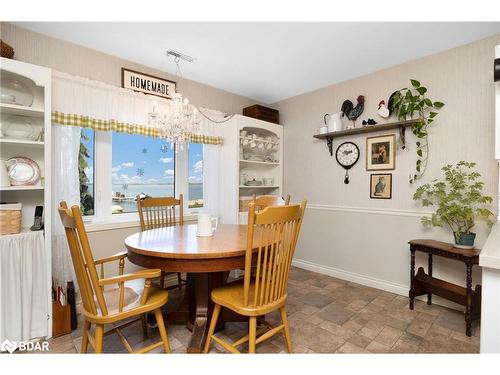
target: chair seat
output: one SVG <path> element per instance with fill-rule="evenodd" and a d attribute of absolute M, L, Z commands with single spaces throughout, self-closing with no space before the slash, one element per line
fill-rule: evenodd
<path fill-rule="evenodd" d="M 122 319 L 129 316 L 134 316 L 140 313 L 151 311 L 164 305 L 168 299 L 168 293 L 167 291 L 152 283 L 148 291 L 148 296 L 145 303 L 141 306 L 141 299 L 144 288 L 145 279 L 137 279 L 124 282 L 124 296 L 123 311 L 119 312 L 120 289 L 117 284 L 109 285 L 104 288 L 103 294 L 108 311 L 108 315 L 101 318 L 108 322 Z M 101 319 L 94 316 L 96 321 Z M 100 309 L 97 314 L 102 315 Z M 97 300 L 96 305 L 98 306 Z"/>
<path fill-rule="evenodd" d="M 270 304 L 260 306 L 256 308 L 251 306 L 245 306 L 244 301 L 244 280 L 237 280 L 215 289 L 212 291 L 211 296 L 213 302 L 245 316 L 259 316 L 271 312 L 284 305 L 285 305 L 287 296 L 286 294 L 280 299 Z M 255 285 L 252 281 L 250 285 L 249 294 L 249 303 L 253 302 L 254 296 Z"/>

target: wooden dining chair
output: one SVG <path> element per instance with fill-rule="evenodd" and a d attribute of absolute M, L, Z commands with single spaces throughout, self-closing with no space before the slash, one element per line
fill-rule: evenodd
<path fill-rule="evenodd" d="M 267 207 L 272 206 L 277 206 L 288 205 L 290 201 L 290 195 L 283 196 L 283 197 L 276 195 L 266 195 L 256 196 L 254 193 L 252 197 L 252 202 L 255 203 L 257 211 L 262 210 Z"/>
<path fill-rule="evenodd" d="M 184 224 L 183 210 L 183 196 L 181 193 L 178 199 L 171 197 L 148 197 L 142 198 L 138 195 L 136 199 L 140 219 L 141 231 L 142 231 L 164 227 L 173 226 L 177 224 L 182 225 Z M 168 290 L 175 288 L 181 289 L 186 283 L 186 281 L 182 279 L 181 273 L 169 272 L 162 271 L 160 277 L 160 285 L 164 288 L 165 276 L 171 274 L 177 274 L 177 284 L 165 288 Z M 179 214 L 176 220 L 176 207 Z"/>
<path fill-rule="evenodd" d="M 301 205 L 271 206 L 257 213 L 255 203 L 249 203 L 249 219 L 247 235 L 247 245 L 245 257 L 245 273 L 243 281 L 235 281 L 212 291 L 211 296 L 214 306 L 208 334 L 204 350 L 206 354 L 209 350 L 212 339 L 230 352 L 239 354 L 238 346 L 244 343 L 249 342 L 249 353 L 255 353 L 255 346 L 279 332 L 284 334 L 288 352 L 292 353 L 292 345 L 286 311 L 288 277 L 294 251 L 300 230 L 307 201 L 303 201 Z M 249 333 L 233 343 L 229 343 L 213 335 L 221 308 L 224 307 L 249 318 Z M 275 327 L 259 317 L 279 309 L 282 323 Z M 264 327 L 257 332 L 257 319 Z"/>
<path fill-rule="evenodd" d="M 168 301 L 168 292 L 152 284 L 152 279 L 159 277 L 161 271 L 157 269 L 147 269 L 129 274 L 123 274 L 127 253 L 123 252 L 100 260 L 94 260 L 86 231 L 83 222 L 79 206 L 75 205 L 69 209 L 65 201 L 60 203 L 59 213 L 66 235 L 76 276 L 80 289 L 82 300 L 82 313 L 84 317 L 81 352 L 86 354 L 89 342 L 96 353 L 102 353 L 103 337 L 113 333 L 117 334 L 127 351 L 131 353 L 145 353 L 163 345 L 165 352 L 169 353 L 170 349 L 167 333 L 164 323 L 161 308 Z M 120 330 L 142 319 L 143 329 L 146 327 L 145 314 L 149 312 L 153 312 L 157 322 L 161 340 L 135 351 Z M 113 261 L 118 261 L 119 276 L 104 278 L 104 264 Z M 104 332 L 104 325 L 118 323 L 126 319 L 125 323 Z M 91 324 L 95 325 L 94 337 L 90 334 Z M 97 266 L 100 266 L 100 276 L 97 271 Z M 129 320 L 132 316 L 138 319 Z"/>
<path fill-rule="evenodd" d="M 254 193 L 252 196 L 252 201 L 256 207 L 256 211 L 259 211 L 271 206 L 279 206 L 288 205 L 290 201 L 290 194 L 283 197 L 276 195 L 264 195 L 258 196 Z M 235 270 L 235 277 L 238 279 L 242 278 L 242 274 L 240 270 Z"/>

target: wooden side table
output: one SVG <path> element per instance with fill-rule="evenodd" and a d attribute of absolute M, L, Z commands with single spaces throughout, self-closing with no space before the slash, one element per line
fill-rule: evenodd
<path fill-rule="evenodd" d="M 409 293 L 410 303 L 410 309 L 413 310 L 414 306 L 414 300 L 416 296 L 427 294 L 427 304 L 432 305 L 432 293 L 459 304 L 465 306 L 466 335 L 471 337 L 471 329 L 472 321 L 480 318 L 481 298 L 481 285 L 477 285 L 473 291 L 472 286 L 472 267 L 479 264 L 479 259 L 480 249 L 462 249 L 456 248 L 451 244 L 433 240 L 421 239 L 409 241 L 411 254 L 410 269 L 411 284 Z M 456 260 L 465 263 L 466 269 L 466 288 L 446 281 L 432 277 L 433 255 Z M 419 268 L 415 275 L 415 252 L 420 251 L 428 254 L 428 274 L 425 273 L 423 267 Z"/>

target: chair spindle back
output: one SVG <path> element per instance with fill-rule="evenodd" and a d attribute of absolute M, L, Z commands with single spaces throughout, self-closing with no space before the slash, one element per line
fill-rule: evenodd
<path fill-rule="evenodd" d="M 255 203 L 249 203 L 249 214 L 247 238 L 247 245 L 245 263 L 244 290 L 244 304 L 249 307 L 258 307 L 276 302 L 285 297 L 287 288 L 289 272 L 306 205 L 305 199 L 300 205 L 270 206 L 257 213 Z M 250 289 L 252 280 L 254 280 L 254 289 Z"/>
<path fill-rule="evenodd" d="M 142 231 L 176 225 L 176 221 L 179 225 L 183 225 L 183 196 L 181 193 L 178 200 L 174 197 L 151 197 L 141 198 L 137 195 L 137 203 L 140 220 L 141 228 Z M 176 220 L 176 206 L 178 213 L 178 220 Z"/>
<path fill-rule="evenodd" d="M 98 314 L 97 307 L 103 316 L 108 315 L 108 311 L 101 286 L 99 284 L 99 278 L 95 264 L 87 234 L 82 218 L 79 206 L 74 204 L 70 210 L 64 200 L 60 204 L 59 213 L 66 235 L 76 276 L 81 291 L 83 308 L 90 313 L 95 315 Z"/>

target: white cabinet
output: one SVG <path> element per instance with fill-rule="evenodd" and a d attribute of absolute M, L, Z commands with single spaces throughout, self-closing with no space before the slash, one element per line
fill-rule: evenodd
<path fill-rule="evenodd" d="M 223 125 L 223 132 L 224 144 L 222 150 L 222 185 L 223 189 L 222 200 L 222 222 L 227 223 L 246 223 L 247 215 L 246 205 L 253 195 L 283 195 L 283 126 L 240 115 L 237 115 Z"/>
<path fill-rule="evenodd" d="M 13 157 L 26 157 L 36 162 L 40 169 L 41 178 L 35 185 L 25 186 L 0 186 L 0 202 L 22 202 L 22 233 L 30 233 L 29 227 L 33 225 L 35 206 L 43 206 L 44 224 L 44 231 L 42 241 L 43 246 L 36 249 L 42 253 L 35 258 L 44 260 L 45 273 L 38 273 L 37 287 L 43 285 L 46 291 L 46 309 L 40 308 L 33 310 L 32 315 L 46 310 L 45 316 L 31 316 L 32 320 L 43 321 L 46 326 L 45 336 L 50 337 L 52 328 L 51 309 L 51 159 L 50 139 L 51 135 L 51 70 L 47 68 L 0 57 L 0 74 L 2 81 L 2 99 L 0 103 L 0 160 L 6 160 Z M 25 90 L 17 94 L 15 84 L 5 84 L 7 78 L 12 81 L 12 77 L 25 85 L 30 90 Z M 8 235 L 0 237 L 3 243 L 27 237 L 20 235 Z M 39 136 L 23 136 L 23 131 L 29 133 L 30 125 Z M 18 290 L 20 286 L 0 285 L 2 289 Z M 2 300 L 1 305 L 8 304 L 11 302 Z M 22 125 L 18 125 L 15 121 L 20 121 Z M 20 276 L 17 280 L 25 280 Z M 27 100 L 26 92 L 30 93 Z M 9 131 L 5 132 L 6 128 L 10 129 L 10 136 Z M 37 335 L 41 332 L 37 328 Z M 23 314 L 31 313 L 23 311 Z"/>

